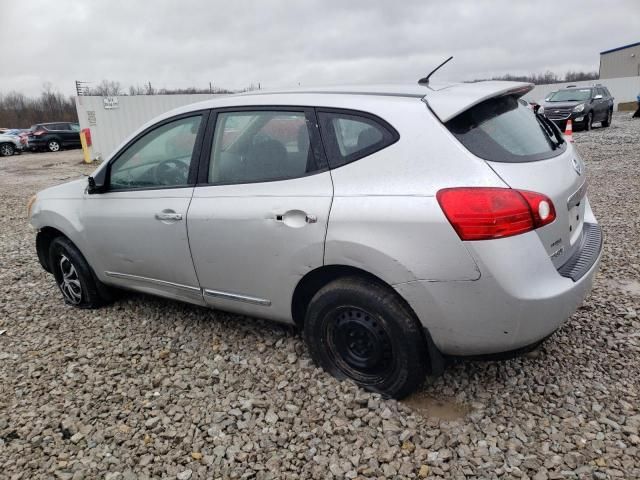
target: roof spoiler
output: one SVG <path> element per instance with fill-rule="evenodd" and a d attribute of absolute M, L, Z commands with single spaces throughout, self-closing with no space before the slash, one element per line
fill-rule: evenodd
<path fill-rule="evenodd" d="M 486 100 L 498 97 L 512 95 L 519 98 L 531 91 L 535 86 L 529 83 L 502 81 L 485 81 L 487 82 L 466 83 L 456 84 L 439 90 L 435 90 L 424 96 L 423 100 L 440 120 L 444 123 L 455 117 L 461 113 Z"/>

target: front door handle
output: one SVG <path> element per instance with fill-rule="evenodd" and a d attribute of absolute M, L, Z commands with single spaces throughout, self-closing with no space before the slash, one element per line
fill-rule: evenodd
<path fill-rule="evenodd" d="M 157 213 L 155 214 L 155 218 L 162 221 L 178 221 L 182 220 L 182 214 L 173 212 L 163 211 L 164 212 Z"/>

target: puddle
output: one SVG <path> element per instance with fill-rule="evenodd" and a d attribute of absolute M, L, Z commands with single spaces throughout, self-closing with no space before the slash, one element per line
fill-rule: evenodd
<path fill-rule="evenodd" d="M 426 417 L 435 418 L 446 421 L 451 421 L 463 419 L 470 411 L 469 407 L 463 404 L 458 403 L 450 399 L 438 399 L 419 392 L 411 395 L 401 402 L 415 410 Z"/>
<path fill-rule="evenodd" d="M 622 279 L 618 280 L 607 280 L 606 283 L 608 287 L 616 289 L 633 296 L 640 296 L 640 282 L 636 280 L 628 279 Z"/>

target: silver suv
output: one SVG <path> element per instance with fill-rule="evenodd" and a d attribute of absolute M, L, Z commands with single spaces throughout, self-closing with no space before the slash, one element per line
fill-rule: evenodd
<path fill-rule="evenodd" d="M 517 102 L 533 86 L 508 82 L 487 82 L 434 88 L 419 86 L 328 89 L 229 96 L 181 108 L 152 121 L 131 136 L 92 176 L 38 192 L 29 205 L 31 223 L 37 230 L 37 254 L 44 269 L 53 274 L 67 304 L 83 308 L 98 307 L 111 298 L 111 287 L 124 288 L 299 326 L 313 359 L 330 373 L 389 396 L 402 397 L 418 387 L 427 373 L 439 373 L 447 356 L 478 355 L 519 350 L 541 342 L 563 323 L 589 292 L 602 249 L 602 235 L 586 196 L 586 179 L 582 159 L 552 123 Z"/>

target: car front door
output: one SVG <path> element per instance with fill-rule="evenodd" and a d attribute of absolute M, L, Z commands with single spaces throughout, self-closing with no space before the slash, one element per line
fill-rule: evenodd
<path fill-rule="evenodd" d="M 608 103 L 606 99 L 604 99 L 604 93 L 601 88 L 595 88 L 594 91 L 595 96 L 599 97 L 594 100 L 594 121 L 600 121 L 606 118 L 607 110 Z"/>
<path fill-rule="evenodd" d="M 333 192 L 333 185 L 321 145 L 313 109 L 268 107 L 217 111 L 207 134 L 199 179 L 188 213 L 188 227 L 192 256 L 206 303 L 215 307 L 283 321 L 291 321 L 291 303 L 293 291 L 302 276 L 323 264 L 324 242 Z"/>
<path fill-rule="evenodd" d="M 186 218 L 197 174 L 197 165 L 208 112 L 197 112 L 164 121 L 148 129 L 127 145 L 108 166 L 107 190 L 103 193 L 87 194 L 81 219 L 92 254 L 91 263 L 101 280 L 115 285 L 197 303 L 204 304 L 190 253 L 186 225 Z"/>

